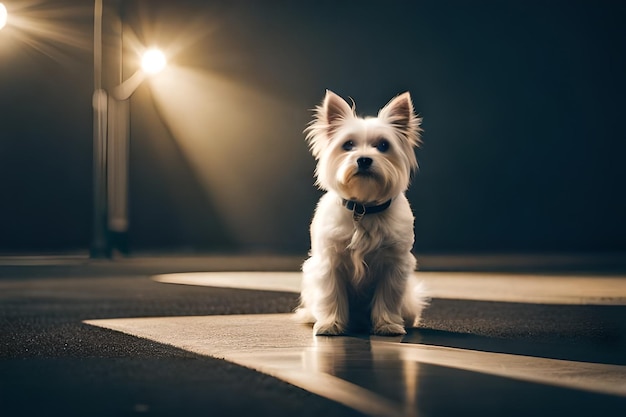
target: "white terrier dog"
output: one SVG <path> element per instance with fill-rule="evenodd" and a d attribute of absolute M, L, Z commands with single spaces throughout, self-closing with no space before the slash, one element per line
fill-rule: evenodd
<path fill-rule="evenodd" d="M 302 265 L 303 277 L 300 304 L 295 316 L 300 322 L 314 323 L 313 332 L 317 335 L 338 335 L 367 324 L 369 332 L 380 335 L 397 335 L 406 333 L 404 326 L 416 326 L 427 300 L 420 284 L 414 277 L 416 261 L 411 252 L 414 241 L 412 210 L 404 193 L 417 166 L 414 148 L 420 145 L 420 118 L 415 115 L 409 92 L 396 97 L 380 110 L 377 117 L 361 118 L 356 116 L 355 108 L 333 92 L 327 91 L 322 104 L 317 107 L 314 119 L 305 131 L 312 154 L 317 159 L 316 184 L 327 193 L 319 201 L 311 226 L 311 245 L 310 258 Z"/>

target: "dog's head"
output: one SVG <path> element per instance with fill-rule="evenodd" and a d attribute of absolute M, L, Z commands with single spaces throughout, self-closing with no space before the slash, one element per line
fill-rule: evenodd
<path fill-rule="evenodd" d="M 355 108 L 333 92 L 327 91 L 324 100 L 316 109 L 315 117 L 305 131 L 312 154 L 317 159 L 316 176 L 318 186 L 323 189 L 336 191 L 342 198 L 359 202 L 364 204 L 381 203 L 400 194 L 408 188 L 412 172 L 418 167 L 414 150 L 420 143 L 420 127 L 421 119 L 415 115 L 410 93 L 406 92 L 396 97 L 381 109 L 376 117 L 361 118 L 356 115 Z"/>

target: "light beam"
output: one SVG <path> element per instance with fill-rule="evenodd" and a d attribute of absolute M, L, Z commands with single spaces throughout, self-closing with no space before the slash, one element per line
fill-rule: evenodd
<path fill-rule="evenodd" d="M 8 13 L 6 8 L 3 3 L 0 3 L 0 30 L 4 28 L 7 22 L 8 18 Z"/>
<path fill-rule="evenodd" d="M 289 102 L 249 87 L 243 83 L 201 70 L 169 65 L 166 71 L 148 80 L 156 107 L 166 125 L 193 169 L 227 228 L 237 242 L 257 247 L 269 244 L 282 244 L 289 239 L 292 228 L 285 225 L 298 220 L 291 213 L 290 204 L 284 204 L 286 194 L 293 199 L 301 199 L 306 191 L 294 186 L 293 175 L 310 176 L 310 170 L 302 162 L 308 159 L 307 151 L 301 140 L 301 129 L 307 121 L 306 104 Z M 276 232 L 285 229 L 285 235 Z"/>

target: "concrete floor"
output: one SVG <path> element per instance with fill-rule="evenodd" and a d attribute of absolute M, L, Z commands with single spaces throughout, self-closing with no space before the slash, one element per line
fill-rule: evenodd
<path fill-rule="evenodd" d="M 194 260 L 127 260 L 117 263 L 47 262 L 0 264 L 0 416 L 57 415 L 298 415 L 465 416 L 538 415 L 625 415 L 626 400 L 626 276 L 618 271 L 593 275 L 578 267 L 556 274 L 552 265 L 542 272 L 508 273 L 455 273 L 431 271 L 420 275 L 432 290 L 433 299 L 419 328 L 410 330 L 408 336 L 392 338 L 356 334 L 338 337 L 313 337 L 310 327 L 294 323 L 288 314 L 296 304 L 299 273 L 289 272 L 291 261 L 281 259 L 273 273 L 271 262 L 259 263 L 266 273 L 253 272 L 255 260 Z"/>

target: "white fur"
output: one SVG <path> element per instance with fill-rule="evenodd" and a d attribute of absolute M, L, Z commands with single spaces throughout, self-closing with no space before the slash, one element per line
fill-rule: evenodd
<path fill-rule="evenodd" d="M 314 324 L 314 334 L 334 335 L 345 333 L 351 324 L 364 318 L 355 315 L 370 314 L 369 326 L 372 333 L 383 335 L 406 334 L 404 326 L 417 326 L 426 300 L 423 289 L 413 275 L 417 263 L 411 252 L 413 244 L 413 214 L 404 193 L 408 187 L 411 174 L 418 166 L 413 149 L 420 144 L 420 119 L 415 115 L 409 93 L 405 93 L 393 99 L 373 118 L 357 118 L 353 107 L 331 91 L 327 91 L 323 103 L 316 108 L 316 115 L 306 131 L 312 154 L 317 159 L 316 176 L 318 186 L 327 192 L 319 201 L 311 226 L 311 246 L 310 257 L 303 265 L 303 279 L 300 305 L 296 312 L 297 320 Z M 391 199 L 391 205 L 385 211 L 365 215 L 359 220 L 342 203 L 342 198 L 371 206 L 381 204 Z M 358 158 L 371 158 L 372 164 L 365 174 L 358 168 Z M 381 151 L 379 145 L 384 139 L 389 145 L 388 150 Z"/>

